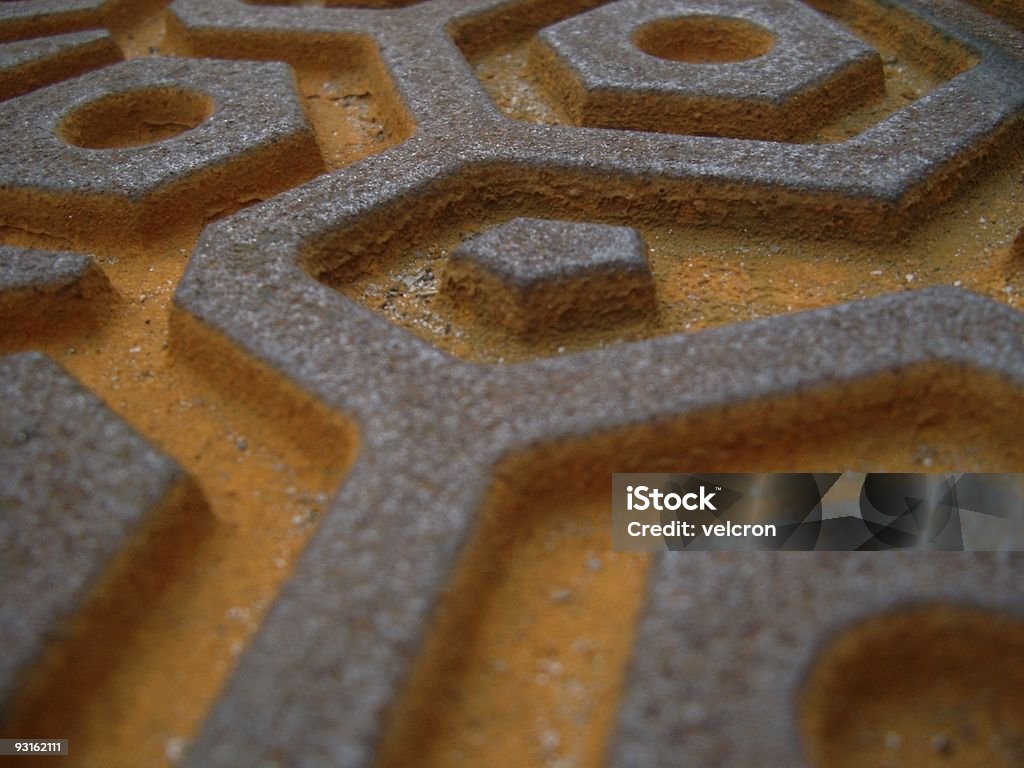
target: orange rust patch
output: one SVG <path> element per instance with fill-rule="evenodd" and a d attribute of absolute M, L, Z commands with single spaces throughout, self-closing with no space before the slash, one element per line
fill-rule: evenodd
<path fill-rule="evenodd" d="M 68 324 L 60 335 L 49 335 L 44 318 L 36 329 L 19 326 L 17 336 L 1 335 L 3 353 L 32 348 L 45 350 L 151 441 L 174 458 L 197 480 L 218 524 L 169 563 L 158 548 L 136 562 L 135 577 L 153 569 L 161 576 L 159 587 L 145 594 L 145 605 L 119 591 L 91 622 L 77 628 L 56 663 L 29 686 L 6 730 L 11 734 L 64 734 L 73 743 L 74 764 L 108 768 L 168 765 L 199 725 L 316 524 L 355 453 L 356 433 L 346 421 L 280 380 L 247 364 L 239 374 L 214 368 L 202 355 L 202 329 L 188 327 L 169 335 L 170 300 L 194 241 L 193 236 L 153 244 L 148 249 L 97 250 L 98 262 L 118 298 L 93 328 Z M 44 247 L 53 243 L 8 233 L 7 242 Z"/>
<path fill-rule="evenodd" d="M 1024 468 L 1024 450 L 1018 441 L 1024 398 L 1001 380 L 951 366 L 931 365 L 841 387 L 786 396 L 545 447 L 507 459 L 497 471 L 494 486 L 450 588 L 445 595 L 403 697 L 392 713 L 377 768 L 463 766 L 573 766 L 592 768 L 602 765 L 632 648 L 633 630 L 643 599 L 650 555 L 610 551 L 610 473 L 644 471 L 805 471 L 828 468 L 910 471 L 979 468 L 1013 471 Z"/>
<path fill-rule="evenodd" d="M 650 556 L 611 552 L 604 499 L 589 498 L 537 500 L 520 496 L 490 504 L 429 636 L 396 722 L 383 747 L 380 768 L 486 765 L 496 768 L 562 764 L 583 766 L 598 765 L 610 730 L 632 643 L 632 627 L 640 605 Z"/>
<path fill-rule="evenodd" d="M 377 53 L 376 44 L 367 38 L 351 34 L 291 34 L 285 33 L 188 30 L 171 14 L 167 19 L 165 40 L 173 41 L 173 49 L 193 56 L 283 61 L 293 67 L 306 114 L 316 136 L 327 169 L 342 167 L 401 142 L 413 134 L 414 125 Z"/>
<path fill-rule="evenodd" d="M 847 631 L 824 649 L 807 682 L 800 701 L 803 727 L 813 765 L 834 768 L 886 768 L 900 766 L 919 768 L 1010 768 L 1024 763 L 1024 667 L 1019 663 L 1024 651 L 1024 623 L 1017 618 L 956 607 L 920 607 L 872 619 Z"/>
<path fill-rule="evenodd" d="M 347 72 L 327 64 L 312 62 L 296 68 L 296 76 L 308 119 L 313 127 L 325 161 L 329 169 L 339 168 L 399 143 L 412 134 L 413 126 L 401 107 L 383 68 L 378 63 L 368 62 L 366 67 Z"/>
<path fill-rule="evenodd" d="M 34 348 L 48 352 L 197 479 L 204 498 L 187 498 L 182 509 L 211 509 L 213 523 L 184 542 L 143 548 L 130 559 L 131 576 L 115 580 L 30 684 L 7 730 L 16 736 L 69 737 L 73 756 L 54 761 L 55 766 L 168 766 L 183 753 L 312 531 L 358 448 L 353 426 L 250 361 L 233 359 L 225 343 L 192 319 L 171 313 L 170 300 L 202 222 L 246 204 L 258 193 L 248 189 L 222 210 L 190 209 L 176 227 L 148 232 L 144 242 L 113 242 L 89 230 L 119 233 L 113 208 L 100 206 L 56 232 L 11 226 L 2 233 L 5 243 L 56 248 L 95 248 L 108 291 L 86 298 L 65 320 L 33 312 L 0 329 L 0 352 Z M 579 766 L 600 765 L 628 661 L 649 559 L 609 552 L 606 492 L 600 489 L 553 497 L 543 505 L 500 477 L 436 620 L 386 741 L 381 766 L 542 765 L 575 759 Z M 395 260 L 368 265 L 343 288 L 397 323 L 460 355 L 485 360 L 520 359 L 776 314 L 909 288 L 955 282 L 1018 307 L 1024 277 L 1008 246 L 1024 221 L 1020 146 L 905 241 L 867 245 L 807 239 L 799 222 L 784 233 L 751 215 L 749 228 L 729 230 L 685 225 L 711 208 L 710 220 L 733 220 L 729 202 L 680 193 L 641 224 L 661 294 L 656 324 L 557 334 L 521 346 L 445 303 L 423 273 L 438 275 L 449 250 L 468 232 L 491 224 L 485 217 L 440 226 Z M 583 446 L 556 447 L 502 468 L 501 476 L 605 478 L 610 471 L 853 469 L 1024 469 L 1020 396 L 1000 381 L 935 366 L 827 392 L 809 393 L 595 438 Z M 116 33 L 126 57 L 178 53 L 291 61 L 325 165 L 338 168 L 403 140 L 413 129 L 369 41 L 343 36 L 202 35 L 189 39 L 163 12 Z M 971 64 L 969 57 L 872 16 L 860 31 L 884 54 L 886 95 L 804 141 L 837 141 L 858 133 Z M 474 53 L 474 65 L 501 108 L 525 120 L 560 121 L 527 75 L 525 34 L 514 43 Z M 507 29 L 552 19 L 551 2 L 518 5 Z M 17 222 L 37 201 L 17 197 L 8 210 Z M 498 39 L 500 14 L 475 32 Z M 644 208 L 623 196 L 623 220 Z M 835 13 L 854 4 L 817 2 Z M 152 207 L 160 215 L 169 209 L 165 199 Z M 271 167 L 256 187 L 278 174 Z M 859 3 L 851 18 L 874 5 Z"/>

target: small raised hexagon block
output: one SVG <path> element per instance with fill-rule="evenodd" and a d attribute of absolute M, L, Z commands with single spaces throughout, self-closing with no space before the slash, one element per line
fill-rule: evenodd
<path fill-rule="evenodd" d="M 96 268 L 93 260 L 89 255 L 66 252 L 53 252 L 34 249 L 25 249 L 8 246 L 0 246 L 0 308 L 5 306 L 4 302 L 23 298 L 36 299 L 44 295 L 59 293 L 74 289 L 80 294 L 86 295 L 95 292 L 95 287 L 106 284 L 106 280 Z"/>
<path fill-rule="evenodd" d="M 624 227 L 517 217 L 466 242 L 452 253 L 442 282 L 443 291 L 457 300 L 473 300 L 473 307 L 514 332 L 527 333 L 546 328 L 566 328 L 585 322 L 590 324 L 639 318 L 655 310 L 655 287 L 647 260 L 645 243 L 636 230 Z"/>
<path fill-rule="evenodd" d="M 531 49 L 531 68 L 576 124 L 613 128 L 781 140 L 791 137 L 882 91 L 885 83 L 879 54 L 817 12 L 794 0 L 755 1 L 751 0 L 620 0 L 543 29 Z"/>
<path fill-rule="evenodd" d="M 49 328 L 56 332 L 83 333 L 99 325 L 101 315 L 117 301 L 116 294 L 106 276 L 98 267 L 92 257 L 84 254 L 0 246 L 0 346 L 13 350 L 26 348 L 25 339 L 31 338 L 42 328 Z"/>

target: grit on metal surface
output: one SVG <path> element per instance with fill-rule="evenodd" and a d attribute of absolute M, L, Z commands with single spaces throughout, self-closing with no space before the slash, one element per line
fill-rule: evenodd
<path fill-rule="evenodd" d="M 607 509 L 611 471 L 1024 470 L 1024 143 L 1024 37 L 1020 12 L 1003 0 L 664 0 L 358 0 L 351 2 L 24 0 L 0 4 L 0 440 L 5 562 L 3 622 L 17 651 L 0 671 L 5 736 L 69 738 L 72 753 L 54 766 L 668 766 L 1017 766 L 1024 760 L 1024 713 L 1009 690 L 1020 690 L 1021 606 L 1019 555 L 630 555 L 610 551 Z"/>

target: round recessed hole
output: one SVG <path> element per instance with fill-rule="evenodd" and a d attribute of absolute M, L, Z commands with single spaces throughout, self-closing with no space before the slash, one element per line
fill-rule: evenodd
<path fill-rule="evenodd" d="M 802 691 L 799 715 L 811 765 L 820 768 L 879 768 L 905 766 L 920 768 L 1011 768 L 1024 763 L 1024 621 L 1009 616 L 949 606 L 928 606 L 870 619 L 843 634 L 823 650 Z"/>
<path fill-rule="evenodd" d="M 750 60 L 766 54 L 774 46 L 775 38 L 769 31 L 750 22 L 740 19 L 715 16 L 688 16 L 658 20 L 641 26 L 633 34 L 634 45 L 647 54 L 667 60 L 699 64 L 727 63 Z"/>
<path fill-rule="evenodd" d="M 59 122 L 57 134 L 65 141 L 76 146 L 92 149 L 104 149 L 140 146 L 168 139 L 195 128 L 209 118 L 214 108 L 212 100 L 203 94 L 181 89 L 151 88 L 110 95 L 88 103 L 76 109 Z"/>

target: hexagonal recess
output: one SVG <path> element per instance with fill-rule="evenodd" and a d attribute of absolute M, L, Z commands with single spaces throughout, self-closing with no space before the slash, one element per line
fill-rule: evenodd
<path fill-rule="evenodd" d="M 513 365 L 482 366 L 453 359 L 308 276 L 311 231 L 357 240 L 345 226 L 382 210 L 403 215 L 389 224 L 409 238 L 409 195 L 428 188 L 438 209 L 436 142 L 396 171 L 395 157 L 380 155 L 206 228 L 175 295 L 176 305 L 337 410 L 353 414 L 363 428 L 359 460 L 183 761 L 186 768 L 215 768 L 274 761 L 300 743 L 308 766 L 364 766 L 373 764 L 387 724 L 381 713 L 393 711 L 471 530 L 503 460 L 550 445 L 555 455 L 565 441 L 617 434 L 608 450 L 638 459 L 633 434 L 658 435 L 676 451 L 687 436 L 668 427 L 696 417 L 700 434 L 734 435 L 719 415 L 733 408 L 772 415 L 768 425 L 755 424 L 751 441 L 762 446 L 783 423 L 792 434 L 781 445 L 844 415 L 855 401 L 881 421 L 905 410 L 905 399 L 930 389 L 932 380 L 956 387 L 972 374 L 1006 383 L 976 407 L 994 419 L 979 430 L 986 441 L 992 426 L 1000 425 L 999 449 L 1009 445 L 1019 427 L 1024 380 L 1024 316 L 966 291 L 947 289 L 916 290 L 853 304 Z M 382 178 L 401 206 L 381 203 Z M 834 625 L 824 621 L 814 628 L 818 638 Z M 770 569 L 762 566 L 755 573 L 771 584 Z M 297 219 L 288 227 L 279 223 L 288 211 Z M 865 403 L 860 400 L 860 386 L 872 389 Z M 389 568 L 367 567 L 386 558 Z M 973 561 L 964 571 L 981 571 Z"/>
<path fill-rule="evenodd" d="M 157 520 L 194 524 L 206 521 L 198 487 L 174 461 L 158 451 L 52 361 L 37 352 L 0 358 L 0 545 L 0 646 L 0 715 L 5 711 L 13 694 L 54 636 L 59 634 L 72 616 L 78 614 L 124 551 L 139 535 L 154 533 Z"/>
<path fill-rule="evenodd" d="M 1017 37 L 979 11 L 966 22 L 960 5 L 925 5 L 915 0 L 885 0 L 879 11 L 890 7 L 920 27 L 977 56 L 978 64 L 849 141 L 831 144 L 726 141 L 719 138 L 633 131 L 606 131 L 538 126 L 502 116 L 451 39 L 452 33 L 475 20 L 515 15 L 504 0 L 483 0 L 479 3 L 431 2 L 388 12 L 250 6 L 239 0 L 174 0 L 170 12 L 188 29 L 191 41 L 292 34 L 372 35 L 379 43 L 379 56 L 417 127 L 416 135 L 388 153 L 386 171 L 363 163 L 311 183 L 303 194 L 353 202 L 317 229 L 320 238 L 385 205 L 408 206 L 397 198 L 431 178 L 444 178 L 449 188 L 480 190 L 511 181 L 502 164 L 511 164 L 520 178 L 529 172 L 531 189 L 555 182 L 587 187 L 594 197 L 587 207 L 571 211 L 574 218 L 594 217 L 594 199 L 604 200 L 614 215 L 621 215 L 621 196 L 629 196 L 635 209 L 671 211 L 676 221 L 732 224 L 785 218 L 803 231 L 878 240 L 903 234 L 970 176 L 971 162 L 1000 146 L 1024 109 L 1024 66 Z M 358 236 L 347 232 L 333 247 L 340 253 Z M 708 204 L 695 209 L 694 198 Z M 290 201 L 288 212 L 302 204 Z M 209 54 L 219 47 L 203 45 Z M 485 162 L 488 170 L 474 175 Z"/>
<path fill-rule="evenodd" d="M 713 559 L 669 553 L 659 556 L 650 579 L 646 611 L 638 626 L 633 659 L 607 764 L 612 768 L 693 768 L 710 765 L 732 768 L 755 765 L 803 767 L 828 764 L 808 761 L 795 706 L 811 661 L 820 649 L 821 641 L 870 616 L 883 616 L 911 605 L 957 605 L 1020 616 L 1020 556 L 1001 557 L 992 553 L 934 553 L 921 557 L 864 553 L 818 553 L 804 558 L 794 553 L 717 553 Z M 960 717 L 968 723 L 974 703 L 965 699 Z M 907 648 L 907 633 L 899 633 L 892 641 Z M 706 611 L 707 605 L 729 605 L 729 611 Z M 1017 761 L 993 759 L 992 765 L 1018 765 Z M 985 665 L 987 648 L 980 647 L 978 665 Z M 861 713 L 853 706 L 848 713 L 852 721 Z M 881 734 L 877 735 L 878 754 L 883 753 Z M 742 630 L 737 630 L 736 616 L 743 616 Z M 885 665 L 883 656 L 870 660 Z"/>
<path fill-rule="evenodd" d="M 285 64 L 198 60 L 140 59 L 120 63 L 0 104 L 0 129 L 8 138 L 0 149 L 0 217 L 5 225 L 101 241 L 125 241 L 126 236 L 149 239 L 184 221 L 202 220 L 238 206 L 247 197 L 267 195 L 306 180 L 323 169 L 321 157 L 298 100 L 290 70 Z"/>
<path fill-rule="evenodd" d="M 472 307 L 485 312 L 502 325 L 518 332 L 609 322 L 653 311 L 656 292 L 646 256 L 646 245 L 637 231 L 632 228 L 526 218 L 517 218 L 472 239 L 453 251 L 442 282 L 443 291 L 460 299 L 472 301 Z"/>
<path fill-rule="evenodd" d="M 671 0 L 620 0 L 543 29 L 531 49 L 531 69 L 574 121 L 580 125 L 680 133 L 783 140 L 829 120 L 832 116 L 884 90 L 883 70 L 878 54 L 825 17 L 795 0 Z"/>

